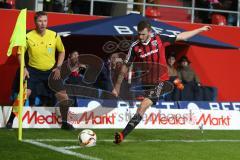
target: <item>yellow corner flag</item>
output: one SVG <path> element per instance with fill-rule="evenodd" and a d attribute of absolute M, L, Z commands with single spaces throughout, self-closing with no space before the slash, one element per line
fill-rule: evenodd
<path fill-rule="evenodd" d="M 10 40 L 10 44 L 8 49 L 7 54 L 9 57 L 12 53 L 12 51 L 13 47 L 18 46 L 26 46 L 26 21 L 27 9 L 22 9 L 17 19 L 17 21 L 12 35 Z"/>
<path fill-rule="evenodd" d="M 10 45 L 7 54 L 9 57 L 12 53 L 13 46 L 14 47 L 16 46 L 21 47 L 26 47 L 26 21 L 27 9 L 22 9 L 17 19 L 17 21 L 12 35 L 10 41 Z M 23 82 L 24 76 L 23 78 L 24 72 L 24 52 L 21 53 L 20 77 L 20 81 L 19 98 L 18 117 L 18 140 L 22 141 L 22 115 L 24 96 L 23 94 L 24 90 Z"/>

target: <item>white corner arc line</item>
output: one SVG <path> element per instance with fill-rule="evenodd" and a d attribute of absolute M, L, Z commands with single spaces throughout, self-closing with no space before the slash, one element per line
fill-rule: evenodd
<path fill-rule="evenodd" d="M 49 149 L 54 151 L 59 152 L 63 154 L 70 155 L 84 159 L 89 160 L 101 160 L 101 159 L 87 155 L 86 155 L 79 153 L 78 153 L 61 148 L 63 147 L 58 147 L 42 143 L 39 142 L 34 140 L 26 139 L 28 140 L 23 140 L 23 142 L 29 143 L 37 146 Z"/>
<path fill-rule="evenodd" d="M 39 142 L 78 142 L 78 140 L 76 139 L 28 139 L 26 140 L 31 140 Z"/>
<path fill-rule="evenodd" d="M 64 147 L 57 147 L 59 148 L 68 150 L 71 149 L 76 149 L 83 148 L 85 147 L 77 146 L 66 146 Z"/>

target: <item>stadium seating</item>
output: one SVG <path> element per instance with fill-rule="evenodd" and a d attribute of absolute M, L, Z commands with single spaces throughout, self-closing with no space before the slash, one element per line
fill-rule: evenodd
<path fill-rule="evenodd" d="M 216 14 L 212 14 L 211 19 L 212 17 L 212 24 L 221 25 L 226 25 L 227 24 L 226 19 L 227 18 L 223 15 L 215 13 Z"/>
<path fill-rule="evenodd" d="M 158 18 L 162 20 L 179 21 L 188 22 L 190 17 L 187 10 L 181 9 L 169 8 L 165 8 L 161 7 L 157 12 L 157 13 L 160 12 L 161 14 L 160 18 Z M 170 0 L 172 1 L 166 0 L 161 0 L 160 3 L 162 5 L 167 5 L 180 6 L 184 6 L 182 1 L 176 0 Z M 155 12 L 152 13 L 156 14 L 156 10 Z M 154 16 L 153 14 L 152 16 Z"/>

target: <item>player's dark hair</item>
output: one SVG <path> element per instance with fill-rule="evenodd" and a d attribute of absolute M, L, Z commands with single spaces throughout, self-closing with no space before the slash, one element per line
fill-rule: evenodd
<path fill-rule="evenodd" d="M 140 21 L 137 26 L 137 30 L 140 31 L 144 30 L 146 27 L 150 32 L 151 28 L 151 23 L 150 25 L 149 21 L 145 20 L 141 21 Z"/>
<path fill-rule="evenodd" d="M 73 54 L 75 52 L 79 53 L 78 54 L 80 53 L 76 50 L 72 50 L 71 53 L 70 51 L 68 57 L 70 58 Z"/>
<path fill-rule="evenodd" d="M 39 11 L 35 13 L 34 18 L 35 23 L 39 17 L 42 16 L 47 16 L 47 13 L 43 11 Z"/>

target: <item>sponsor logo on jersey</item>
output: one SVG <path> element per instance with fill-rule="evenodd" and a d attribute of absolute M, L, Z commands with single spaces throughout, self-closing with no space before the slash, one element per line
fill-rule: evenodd
<path fill-rule="evenodd" d="M 144 58 L 148 56 L 158 52 L 158 49 L 154 49 L 156 50 L 153 50 L 149 52 L 145 53 L 147 54 L 140 55 L 141 58 Z"/>
<path fill-rule="evenodd" d="M 157 46 L 157 40 L 155 40 L 150 43 L 154 46 Z"/>

